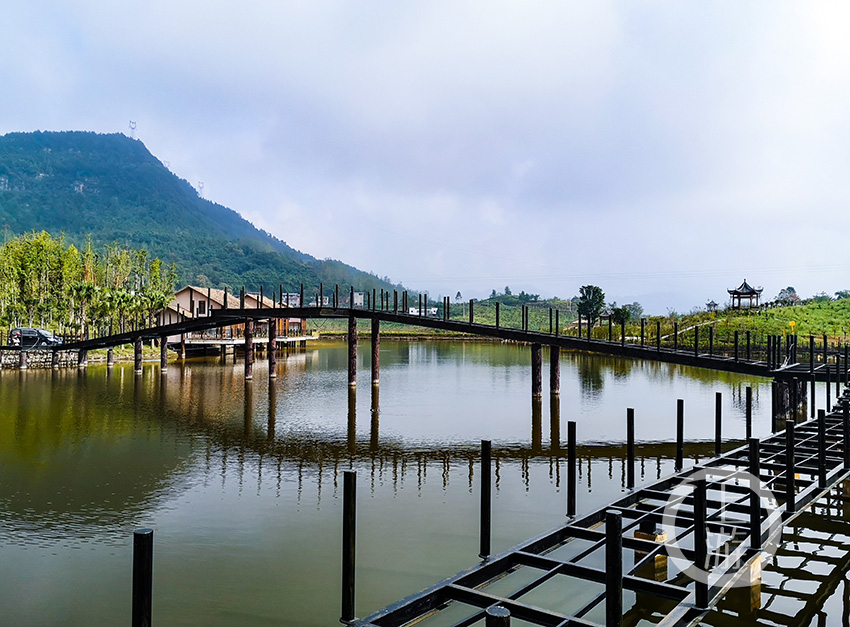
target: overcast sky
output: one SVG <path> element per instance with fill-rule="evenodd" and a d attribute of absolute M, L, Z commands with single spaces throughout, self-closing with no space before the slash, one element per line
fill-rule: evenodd
<path fill-rule="evenodd" d="M 203 180 L 205 197 L 230 207 L 298 249 L 320 258 L 332 257 L 430 293 L 485 297 L 495 288 L 569 297 L 587 282 L 602 286 L 608 301 L 641 302 L 650 313 L 689 310 L 712 299 L 722 303 L 745 277 L 771 297 L 790 284 L 803 296 L 850 288 L 850 168 L 850 2 L 722 1 L 412 1 L 140 0 L 132 4 L 104 0 L 50 1 L 4 2 L 0 43 L 0 131 L 81 130 L 129 133 L 129 120 L 137 122 L 136 136 L 176 174 L 196 185 Z"/>

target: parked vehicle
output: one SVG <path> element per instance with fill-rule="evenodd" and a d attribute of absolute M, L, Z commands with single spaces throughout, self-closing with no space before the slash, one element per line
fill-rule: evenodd
<path fill-rule="evenodd" d="M 23 348 L 49 347 L 59 345 L 63 343 L 63 339 L 55 335 L 50 331 L 38 328 L 15 328 L 10 331 L 8 337 L 8 342 L 10 346 L 19 346 Z"/>

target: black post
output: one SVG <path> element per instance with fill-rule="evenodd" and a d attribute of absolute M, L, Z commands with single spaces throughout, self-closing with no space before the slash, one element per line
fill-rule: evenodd
<path fill-rule="evenodd" d="M 574 517 L 576 513 L 576 503 L 577 457 L 576 434 L 576 421 L 568 421 L 568 470 L 567 503 L 567 516 Z"/>
<path fill-rule="evenodd" d="M 335 283 L 334 295 L 334 299 L 333 306 L 335 309 L 339 308 L 339 285 Z"/>
<path fill-rule="evenodd" d="M 349 306 L 350 310 L 354 308 L 354 288 L 352 285 L 350 288 Z M 420 302 L 421 300 L 421 295 L 420 297 Z M 421 305 L 420 308 L 421 310 Z"/>
<path fill-rule="evenodd" d="M 479 557 L 486 559 L 490 556 L 491 523 L 491 441 L 487 440 L 481 440 L 481 492 L 480 515 L 480 546 Z"/>
<path fill-rule="evenodd" d="M 699 327 L 695 325 L 694 330 L 694 356 L 697 357 L 699 356 Z"/>
<path fill-rule="evenodd" d="M 474 300 L 470 298 L 469 303 L 469 323 L 471 326 L 474 322 Z"/>
<path fill-rule="evenodd" d="M 767 350 L 766 359 L 768 370 L 773 370 L 773 365 L 772 361 L 773 357 L 773 341 L 774 335 L 767 335 Z"/>
<path fill-rule="evenodd" d="M 624 346 L 626 337 L 625 332 L 625 321 L 621 320 L 620 328 L 621 334 L 621 346 Z"/>
<path fill-rule="evenodd" d="M 816 382 L 815 375 L 812 373 L 810 381 L 810 398 L 809 402 L 810 412 L 811 417 L 814 418 L 815 416 L 816 399 L 815 395 L 816 389 Z"/>
<path fill-rule="evenodd" d="M 609 312 L 608 319 L 608 340 L 610 343 L 613 339 L 613 321 L 612 316 Z"/>
<path fill-rule="evenodd" d="M 342 587 L 342 605 L 341 622 L 352 622 L 355 618 L 355 556 L 356 524 L 356 475 L 354 471 L 347 470 L 342 472 L 344 480 L 343 489 L 343 512 Z"/>
<path fill-rule="evenodd" d="M 656 348 L 659 353 L 661 349 L 661 324 L 660 320 L 656 320 Z"/>
<path fill-rule="evenodd" d="M 487 609 L 485 615 L 485 627 L 510 627 L 511 621 L 511 615 L 509 610 L 500 606 L 493 606 L 488 608 Z"/>
<path fill-rule="evenodd" d="M 153 529 L 139 529 L 134 532 L 133 549 L 132 609 L 132 627 L 150 627 L 152 612 L 152 571 L 153 549 Z"/>
<path fill-rule="evenodd" d="M 818 486 L 822 488 L 826 487 L 826 412 L 822 409 L 818 411 Z"/>
<path fill-rule="evenodd" d="M 750 485 L 749 493 L 750 525 L 750 543 L 752 548 L 757 549 L 761 549 L 761 516 L 760 493 L 760 461 L 759 454 L 760 444 L 758 438 L 749 438 L 749 471 L 752 476 L 751 480 L 755 485 Z"/>
<path fill-rule="evenodd" d="M 748 385 L 745 390 L 745 419 L 746 439 L 749 440 L 752 436 L 752 388 Z"/>
<path fill-rule="evenodd" d="M 715 455 L 718 456 L 722 453 L 722 392 L 716 392 L 715 397 Z"/>
<path fill-rule="evenodd" d="M 713 356 L 714 334 L 714 327 L 710 325 L 709 330 L 709 356 Z"/>
<path fill-rule="evenodd" d="M 497 329 L 500 327 L 500 303 L 498 302 L 495 303 L 496 311 L 495 313 L 496 317 L 496 323 L 495 325 Z"/>
<path fill-rule="evenodd" d="M 814 336 L 810 334 L 809 341 L 809 352 L 810 370 L 810 374 L 814 374 L 815 352 Z"/>
<path fill-rule="evenodd" d="M 622 531 L 622 513 L 615 510 L 607 510 L 606 515 L 606 546 L 605 550 L 606 570 L 606 627 L 619 627 L 622 623 L 623 586 Z"/>
<path fill-rule="evenodd" d="M 831 368 L 828 364 L 826 367 L 825 365 L 826 375 L 826 388 L 825 395 L 826 397 L 825 408 L 828 412 L 831 408 Z"/>
<path fill-rule="evenodd" d="M 734 361 L 737 363 L 739 360 L 739 331 L 735 329 L 734 334 Z"/>
<path fill-rule="evenodd" d="M 707 516 L 707 484 L 705 476 L 699 476 L 694 483 L 694 543 L 695 567 L 701 571 L 700 576 L 707 572 L 707 526 L 706 522 Z M 701 576 L 694 577 L 695 585 L 695 604 L 697 608 L 704 609 L 708 607 L 708 582 Z"/>
<path fill-rule="evenodd" d="M 795 465 L 795 423 L 792 421 L 786 421 L 786 440 L 785 463 L 785 480 L 786 512 L 792 513 L 796 511 L 796 505 L 795 500 L 796 496 L 795 479 L 796 468 Z"/>
<path fill-rule="evenodd" d="M 823 355 L 823 362 L 825 366 L 828 362 L 828 341 L 827 334 L 823 333 L 823 345 L 822 349 Z"/>
<path fill-rule="evenodd" d="M 684 399 L 677 399 L 677 439 L 676 450 L 675 471 L 681 471 L 683 467 L 684 447 Z"/>
<path fill-rule="evenodd" d="M 635 410 L 630 407 L 626 411 L 626 486 L 630 491 L 635 485 Z"/>
<path fill-rule="evenodd" d="M 560 333 L 559 324 L 559 310 L 555 309 L 555 334 L 557 337 Z"/>
<path fill-rule="evenodd" d="M 549 333 L 552 334 L 553 332 L 553 311 L 551 307 L 550 307 L 548 311 L 549 313 Z"/>
<path fill-rule="evenodd" d="M 678 321 L 674 321 L 674 336 L 673 340 L 674 344 L 673 347 L 674 351 L 678 351 Z"/>
<path fill-rule="evenodd" d="M 645 347 L 645 324 L 646 322 L 645 318 L 641 318 L 641 347 Z"/>
<path fill-rule="evenodd" d="M 304 287 L 303 283 L 300 284 L 299 301 L 299 307 L 304 308 L 302 307 L 306 307 L 306 304 L 304 298 Z"/>
<path fill-rule="evenodd" d="M 751 334 L 750 330 L 746 330 L 746 360 L 749 361 L 751 360 Z"/>
<path fill-rule="evenodd" d="M 317 300 L 317 307 L 322 307 L 324 299 L 323 294 L 323 284 L 324 283 L 320 282 L 318 295 Z"/>
<path fill-rule="evenodd" d="M 842 424 L 843 448 L 844 466 L 845 470 L 850 469 L 850 401 L 846 398 L 842 400 Z"/>

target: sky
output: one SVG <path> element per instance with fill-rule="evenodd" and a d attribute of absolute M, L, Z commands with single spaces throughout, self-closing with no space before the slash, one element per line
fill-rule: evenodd
<path fill-rule="evenodd" d="M 178 176 L 203 189 L 204 197 L 224 205 L 303 252 L 344 262 L 434 295 L 486 297 L 495 289 L 569 298 L 587 283 L 601 286 L 608 302 L 640 302 L 648 313 L 687 312 L 709 301 L 728 302 L 727 291 L 746 279 L 771 298 L 789 284 L 802 296 L 850 289 L 850 264 L 846 250 L 850 225 L 850 3 L 765 1 L 447 0 L 410 1 L 140 0 L 132 4 L 105 0 L 4 2 L 0 46 L 0 131 L 71 130 L 132 133 Z"/>

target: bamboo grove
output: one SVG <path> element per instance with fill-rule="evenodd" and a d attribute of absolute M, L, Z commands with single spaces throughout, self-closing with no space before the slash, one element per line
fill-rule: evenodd
<path fill-rule="evenodd" d="M 54 237 L 44 231 L 7 238 L 0 250 L 0 322 L 7 327 L 24 326 L 43 326 L 65 336 L 88 337 L 95 331 L 99 334 L 125 331 L 143 324 L 150 324 L 156 312 L 164 308 L 172 300 L 176 279 L 176 268 L 172 265 L 167 267 L 160 259 L 149 259 L 146 251 L 131 249 L 113 243 L 97 251 L 89 239 L 81 249 L 66 242 L 64 236 Z"/>

